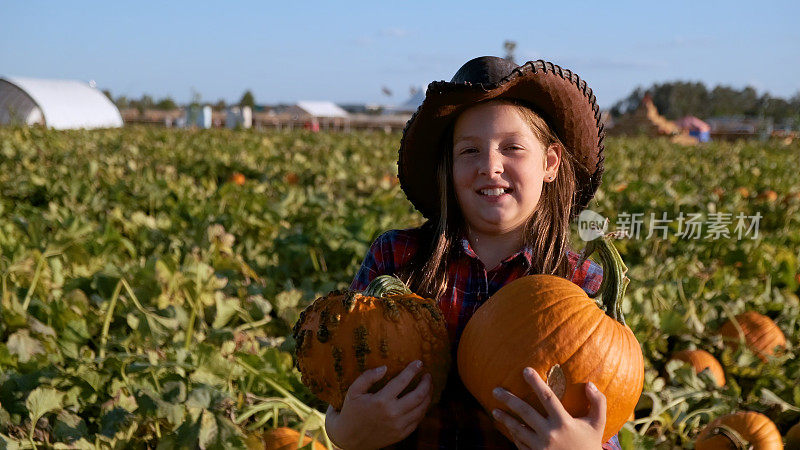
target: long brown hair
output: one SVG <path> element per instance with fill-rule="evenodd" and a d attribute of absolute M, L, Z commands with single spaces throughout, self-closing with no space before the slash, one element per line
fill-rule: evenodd
<path fill-rule="evenodd" d="M 529 274 L 552 274 L 568 278 L 569 268 L 566 251 L 569 247 L 570 219 L 575 200 L 575 165 L 570 153 L 542 117 L 529 106 L 521 101 L 508 99 L 496 99 L 489 101 L 514 106 L 545 148 L 553 144 L 561 145 L 561 161 L 555 181 L 544 184 L 538 205 L 524 226 L 523 245 L 532 249 L 532 264 L 528 271 Z M 437 177 L 440 214 L 423 225 L 423 238 L 418 251 L 399 272 L 415 293 L 438 299 L 445 293 L 448 282 L 447 267 L 459 250 L 460 239 L 465 233 L 465 224 L 453 186 L 453 144 L 454 120 L 443 135 L 439 147 L 442 151 L 437 165 Z"/>

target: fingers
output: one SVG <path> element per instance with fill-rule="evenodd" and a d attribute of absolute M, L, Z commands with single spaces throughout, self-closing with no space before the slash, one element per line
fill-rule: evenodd
<path fill-rule="evenodd" d="M 423 401 L 409 412 L 405 415 L 414 423 L 418 423 L 425 415 L 432 401 L 432 396 L 428 395 L 423 398 Z"/>
<path fill-rule="evenodd" d="M 527 366 L 523 371 L 523 376 L 528 383 L 533 389 L 540 401 L 543 405 L 549 417 L 559 421 L 562 421 L 570 417 L 559 400 L 550 388 L 542 379 L 536 371 Z"/>
<path fill-rule="evenodd" d="M 403 430 L 404 438 L 411 434 L 419 425 L 419 424 L 423 419 L 432 401 L 432 396 L 429 394 L 424 397 L 423 398 L 422 402 L 404 415 L 408 423 Z"/>
<path fill-rule="evenodd" d="M 364 394 L 368 392 L 369 388 L 383 377 L 386 371 L 386 366 L 382 366 L 377 368 L 368 370 L 362 373 L 351 385 L 347 392 L 346 398 L 352 398 L 352 396 Z"/>
<path fill-rule="evenodd" d="M 586 418 L 591 426 L 595 429 L 600 431 L 604 430 L 606 421 L 607 403 L 605 395 L 597 389 L 593 382 L 588 382 L 586 388 L 586 393 L 590 403 L 590 408 L 589 413 Z"/>
<path fill-rule="evenodd" d="M 509 410 L 513 412 L 521 419 L 532 429 L 537 433 L 542 433 L 546 428 L 546 419 L 527 403 L 508 391 L 498 387 L 493 392 L 494 397 L 508 406 Z"/>
<path fill-rule="evenodd" d="M 397 398 L 402 391 L 406 388 L 422 367 L 422 362 L 418 360 L 411 363 L 401 372 L 386 384 L 381 390 L 378 395 L 385 396 L 389 398 Z"/>
<path fill-rule="evenodd" d="M 521 423 L 512 416 L 501 410 L 496 409 L 492 411 L 493 417 L 504 426 L 505 426 L 518 448 L 539 448 L 543 447 L 542 442 L 534 431 L 530 428 Z"/>
<path fill-rule="evenodd" d="M 430 374 L 425 374 L 416 388 L 399 399 L 398 404 L 399 411 L 406 412 L 418 406 L 425 400 L 431 396 L 432 388 L 432 380 Z"/>

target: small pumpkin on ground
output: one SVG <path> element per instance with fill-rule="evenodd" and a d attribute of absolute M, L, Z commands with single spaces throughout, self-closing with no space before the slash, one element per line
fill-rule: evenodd
<path fill-rule="evenodd" d="M 800 422 L 791 427 L 785 436 L 786 450 L 800 450 Z"/>
<path fill-rule="evenodd" d="M 696 350 L 686 350 L 680 351 L 674 354 L 671 359 L 687 362 L 694 368 L 695 373 L 699 373 L 706 369 L 709 370 L 717 385 L 721 387 L 725 385 L 726 381 L 724 371 L 718 360 L 712 355 L 704 350 L 698 349 Z"/>
<path fill-rule="evenodd" d="M 423 370 L 408 387 L 407 392 L 414 389 L 425 372 L 432 374 L 433 402 L 437 401 L 445 385 L 450 363 L 450 344 L 443 317 L 434 300 L 425 299 L 412 293 L 404 283 L 395 277 L 383 275 L 374 279 L 364 292 L 348 290 L 334 291 L 316 300 L 303 311 L 293 330 L 296 346 L 297 366 L 302 374 L 302 381 L 318 397 L 337 409 L 341 409 L 347 389 L 360 374 L 369 369 L 387 365 L 387 370 L 382 380 L 372 386 L 372 390 L 376 392 L 414 360 L 423 361 Z"/>
<path fill-rule="evenodd" d="M 739 327 L 731 320 L 726 321 L 720 329 L 719 332 L 723 339 L 727 342 L 735 349 L 738 345 L 741 336 L 744 340 L 748 348 L 759 356 L 762 360 L 766 361 L 768 357 L 774 355 L 776 347 L 781 348 L 786 348 L 786 338 L 781 330 L 770 318 L 755 311 L 748 311 L 734 317 Z M 741 328 L 741 333 L 740 335 L 739 328 Z"/>
<path fill-rule="evenodd" d="M 564 387 L 554 391 L 568 412 L 575 417 L 586 416 L 589 406 L 585 393 L 585 384 L 592 381 L 607 398 L 607 421 L 603 436 L 603 443 L 617 433 L 633 412 L 642 391 L 644 378 L 643 357 L 639 343 L 625 322 L 621 309 L 621 302 L 628 280 L 624 275 L 627 269 L 608 236 L 588 242 L 584 259 L 597 250 L 605 272 L 601 288 L 604 311 L 579 287 L 567 279 L 548 275 L 533 275 L 520 278 L 503 287 L 477 310 L 468 323 L 460 340 L 457 357 L 459 374 L 466 387 L 488 412 L 496 408 L 504 409 L 504 405 L 493 397 L 492 390 L 497 386 L 505 388 L 544 414 L 544 410 L 537 396 L 523 378 L 522 372 L 525 367 L 532 367 L 552 386 L 558 385 L 547 378 L 551 373 L 562 372 Z"/>
<path fill-rule="evenodd" d="M 738 412 L 720 417 L 711 422 L 701 431 L 696 440 L 695 445 L 695 450 L 739 449 L 772 450 L 784 449 L 781 436 L 775 424 L 766 416 L 756 412 L 750 411 L 746 412 Z"/>
<path fill-rule="evenodd" d="M 292 428 L 285 427 L 281 427 L 267 431 L 262 434 L 252 434 L 247 437 L 245 443 L 248 450 L 288 450 L 301 448 L 306 446 L 312 442 L 312 438 L 308 436 L 303 437 L 302 445 L 298 445 L 300 442 L 300 433 Z M 317 440 L 313 440 L 313 450 L 327 450 L 326 446 Z"/>
<path fill-rule="evenodd" d="M 246 178 L 244 174 L 237 172 L 231 175 L 230 180 L 233 183 L 240 186 L 244 185 L 246 181 Z"/>
<path fill-rule="evenodd" d="M 774 202 L 778 199 L 778 195 L 775 191 L 771 190 L 766 190 L 762 192 L 757 196 L 757 199 L 761 200 L 765 200 L 769 202 Z"/>

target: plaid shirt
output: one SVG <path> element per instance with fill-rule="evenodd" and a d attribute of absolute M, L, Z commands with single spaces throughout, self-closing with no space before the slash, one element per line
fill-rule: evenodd
<path fill-rule="evenodd" d="M 457 365 L 453 364 L 447 385 L 438 404 L 430 409 L 415 432 L 390 448 L 460 449 L 473 448 L 487 449 L 515 448 L 511 442 L 495 429 L 492 419 L 462 384 L 457 373 Z M 463 238 L 460 252 L 448 268 L 448 284 L 444 295 L 437 300 L 444 317 L 450 338 L 454 357 L 460 336 L 469 319 L 479 306 L 504 285 L 524 275 L 531 265 L 532 253 L 531 248 L 525 248 L 506 258 L 494 268 L 487 271 L 467 240 Z M 383 274 L 395 274 L 418 250 L 421 230 L 417 228 L 405 230 L 391 230 L 378 237 L 371 247 L 359 271 L 351 285 L 351 289 L 362 290 L 376 277 Z M 571 280 L 590 294 L 598 291 L 602 278 L 602 268 L 588 259 L 579 269 L 574 270 L 580 255 L 569 250 L 568 260 L 573 273 Z M 620 443 L 615 435 L 603 445 L 603 449 L 620 449 Z"/>

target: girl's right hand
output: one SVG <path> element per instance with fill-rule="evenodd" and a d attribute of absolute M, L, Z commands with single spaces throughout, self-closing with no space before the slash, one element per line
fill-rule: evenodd
<path fill-rule="evenodd" d="M 347 391 L 341 411 L 337 411 L 329 405 L 326 415 L 326 429 L 328 436 L 334 444 L 343 449 L 371 449 L 384 447 L 400 441 L 412 433 L 424 416 L 431 401 L 432 383 L 430 374 L 425 374 L 416 388 L 398 399 L 398 397 L 422 368 L 422 361 L 414 361 L 376 393 L 368 393 L 369 388 L 383 377 L 386 371 L 386 366 L 366 371 L 357 378 Z"/>

